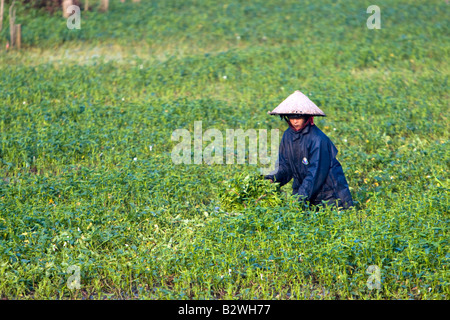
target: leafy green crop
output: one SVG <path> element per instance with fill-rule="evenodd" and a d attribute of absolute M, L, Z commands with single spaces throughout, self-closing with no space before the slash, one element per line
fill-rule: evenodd
<path fill-rule="evenodd" d="M 248 207 L 246 206 L 274 207 L 282 204 L 283 200 L 276 185 L 261 177 L 256 175 L 252 176 L 241 174 L 224 183 L 226 187 L 221 198 L 221 204 L 224 210 L 233 211 L 238 211 Z"/>
<path fill-rule="evenodd" d="M 449 211 L 450 166 L 448 88 L 448 5 L 443 1 L 381 1 L 381 30 L 367 30 L 367 1 L 262 0 L 247 2 L 232 0 L 219 4 L 210 0 L 111 2 L 107 13 L 81 11 L 81 30 L 69 30 L 60 14 L 51 15 L 17 5 L 17 23 L 22 24 L 22 51 L 4 51 L 10 33 L 6 14 L 0 40 L 0 299 L 419 299 L 448 300 L 450 292 Z M 227 129 L 286 130 L 286 122 L 266 114 L 296 89 L 306 93 L 328 116 L 314 119 L 316 124 L 335 144 L 356 205 L 351 210 L 339 211 L 332 207 L 303 208 L 291 194 L 291 183 L 279 188 L 260 178 L 255 164 L 175 164 L 170 155 L 177 142 L 170 139 L 175 129 L 186 129 L 194 141 L 194 121 L 202 121 L 203 131 L 216 128 L 225 138 Z M 71 288 L 74 270 L 79 270 L 80 288 Z M 378 289 L 367 284 L 375 276 L 380 278 Z M 192 158 L 197 150 L 192 144 L 185 153 Z M 202 150 L 210 146 L 205 138 L 201 145 Z"/>

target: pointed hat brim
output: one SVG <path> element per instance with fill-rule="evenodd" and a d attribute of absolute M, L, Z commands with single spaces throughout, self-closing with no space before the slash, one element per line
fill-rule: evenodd
<path fill-rule="evenodd" d="M 325 113 L 311 101 L 308 97 L 298 90 L 297 90 L 287 98 L 272 111 L 269 111 L 268 114 L 273 115 L 279 115 L 300 114 L 316 116 L 325 116 Z"/>

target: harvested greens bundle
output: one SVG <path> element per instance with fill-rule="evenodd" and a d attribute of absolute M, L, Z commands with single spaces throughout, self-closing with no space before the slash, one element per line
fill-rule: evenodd
<path fill-rule="evenodd" d="M 264 179 L 260 176 L 256 175 L 252 176 L 250 175 L 240 174 L 224 183 L 225 189 L 221 198 L 222 209 L 233 212 L 240 211 L 250 206 L 272 207 L 282 204 L 280 190 L 277 184 L 272 183 L 268 180 Z"/>

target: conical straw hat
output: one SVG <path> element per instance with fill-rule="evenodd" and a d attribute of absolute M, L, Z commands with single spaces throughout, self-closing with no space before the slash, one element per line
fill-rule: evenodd
<path fill-rule="evenodd" d="M 272 111 L 267 114 L 274 115 L 279 115 L 300 114 L 316 116 L 325 116 L 325 113 L 318 107 L 305 95 L 298 90 L 297 90 L 287 98 Z"/>

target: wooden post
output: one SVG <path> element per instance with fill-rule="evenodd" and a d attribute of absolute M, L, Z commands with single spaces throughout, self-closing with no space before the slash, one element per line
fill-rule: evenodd
<path fill-rule="evenodd" d="M 0 0 L 0 33 L 2 30 L 3 19 L 4 7 L 4 0 Z"/>
<path fill-rule="evenodd" d="M 10 47 L 12 50 L 15 46 L 15 33 L 14 35 L 15 29 L 13 24 L 10 24 Z"/>
<path fill-rule="evenodd" d="M 11 49 L 14 48 L 15 44 L 15 18 L 16 10 L 14 9 L 13 8 L 15 4 L 15 0 L 14 0 L 11 5 L 9 9 L 9 13 L 10 29 L 10 47 Z"/>
<path fill-rule="evenodd" d="M 100 11 L 105 12 L 108 10 L 109 2 L 109 0 L 101 0 L 100 9 Z"/>
<path fill-rule="evenodd" d="M 72 13 L 68 13 L 67 10 L 69 6 L 73 5 L 73 0 L 63 0 L 62 4 L 63 16 L 64 18 L 68 18 L 71 14 Z"/>
<path fill-rule="evenodd" d="M 15 44 L 18 50 L 19 49 L 20 51 L 21 47 L 21 24 L 15 24 L 15 29 L 14 33 L 15 39 Z"/>
<path fill-rule="evenodd" d="M 85 5 L 84 10 L 87 11 L 89 10 L 89 0 L 85 0 Z"/>

